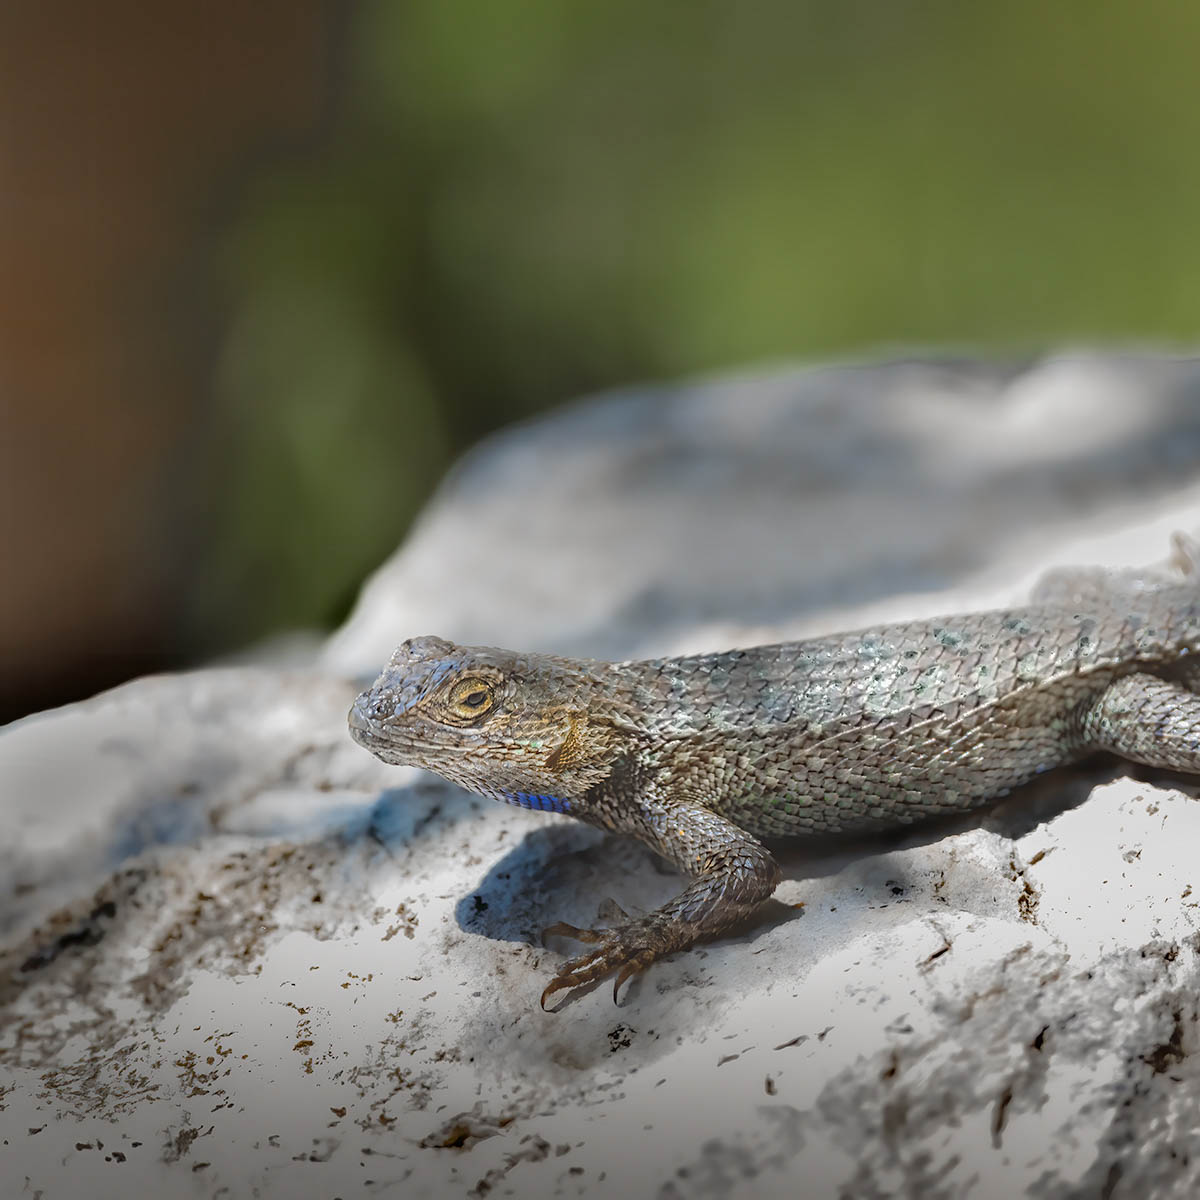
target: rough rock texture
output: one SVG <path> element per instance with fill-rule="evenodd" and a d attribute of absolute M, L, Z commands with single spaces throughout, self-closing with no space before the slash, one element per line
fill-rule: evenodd
<path fill-rule="evenodd" d="M 1200 946 L 1197 783 L 1104 761 L 1048 777 L 985 816 L 893 837 L 802 846 L 783 856 L 786 881 L 753 929 L 656 966 L 615 1009 L 604 987 L 550 1015 L 536 1007 L 554 957 L 538 945 L 538 929 L 555 920 L 589 924 L 605 897 L 649 908 L 678 886 L 645 850 L 557 817 L 494 806 L 421 774 L 387 768 L 348 741 L 343 718 L 358 674 L 372 674 L 397 640 L 420 633 L 573 653 L 624 655 L 724 646 L 1018 599 L 1043 567 L 1068 561 L 1129 565 L 1164 557 L 1172 528 L 1200 529 L 1200 363 L 1080 354 L 1020 367 L 912 363 L 775 374 L 599 399 L 495 438 L 464 461 L 310 673 L 241 667 L 151 679 L 0 729 L 0 1169 L 12 1194 L 295 1197 L 376 1194 L 943 1197 L 1193 1196 L 1200 1188 Z"/>

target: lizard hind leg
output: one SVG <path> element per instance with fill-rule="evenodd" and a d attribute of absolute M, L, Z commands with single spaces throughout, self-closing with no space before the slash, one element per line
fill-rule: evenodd
<path fill-rule="evenodd" d="M 1146 592 L 1187 584 L 1193 585 L 1200 581 L 1200 541 L 1188 534 L 1177 530 L 1171 537 L 1171 551 L 1164 568 L 1160 566 L 1141 569 L 1119 569 L 1073 566 L 1052 568 L 1040 577 L 1031 592 L 1031 601 L 1036 604 L 1069 607 L 1080 605 L 1097 605 L 1103 607 L 1111 604 L 1114 595 L 1127 595 L 1134 599 L 1142 598 Z"/>
<path fill-rule="evenodd" d="M 1090 748 L 1108 750 L 1125 758 L 1153 767 L 1200 774 L 1200 695 L 1181 682 L 1146 673 L 1134 673 L 1114 680 L 1082 714 L 1080 726 L 1084 744 Z"/>
<path fill-rule="evenodd" d="M 1171 537 L 1171 553 L 1168 564 L 1186 578 L 1194 578 L 1200 568 L 1200 541 L 1184 531 L 1175 531 Z"/>

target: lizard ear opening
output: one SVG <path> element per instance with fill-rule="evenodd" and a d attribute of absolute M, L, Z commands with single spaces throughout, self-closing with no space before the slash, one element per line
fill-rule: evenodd
<path fill-rule="evenodd" d="M 546 769 L 555 772 L 565 770 L 584 757 L 584 748 L 582 730 L 584 723 L 583 719 L 572 716 L 569 720 L 569 728 L 564 739 L 547 757 L 544 764 Z"/>

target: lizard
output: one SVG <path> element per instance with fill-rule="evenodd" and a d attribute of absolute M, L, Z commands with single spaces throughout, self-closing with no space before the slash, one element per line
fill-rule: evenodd
<path fill-rule="evenodd" d="M 594 947 L 564 963 L 541 994 L 541 1008 L 560 990 L 571 994 L 615 973 L 614 1002 L 624 982 L 659 959 L 739 924 L 769 898 L 782 876 L 768 843 L 776 839 L 904 826 L 930 816 L 986 806 L 1043 772 L 1101 750 L 1152 767 L 1200 773 L 1200 544 L 1177 533 L 1169 567 L 1134 571 L 1061 568 L 1042 578 L 1025 607 L 876 626 L 833 636 L 681 657 L 612 662 L 458 645 L 434 636 L 412 638 L 399 646 L 374 684 L 357 697 L 347 717 L 352 738 L 387 763 L 422 767 L 482 796 L 576 818 L 602 829 L 639 838 L 689 879 L 683 891 L 656 911 L 620 922 L 608 928 L 581 928 L 561 922 L 544 930 Z"/>

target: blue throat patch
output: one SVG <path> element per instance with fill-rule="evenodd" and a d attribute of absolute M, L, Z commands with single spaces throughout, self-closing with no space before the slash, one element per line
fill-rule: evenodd
<path fill-rule="evenodd" d="M 523 793 L 504 793 L 505 799 L 510 803 L 534 810 L 566 814 L 570 812 L 570 804 L 567 800 L 547 795 L 538 795 Z"/>

